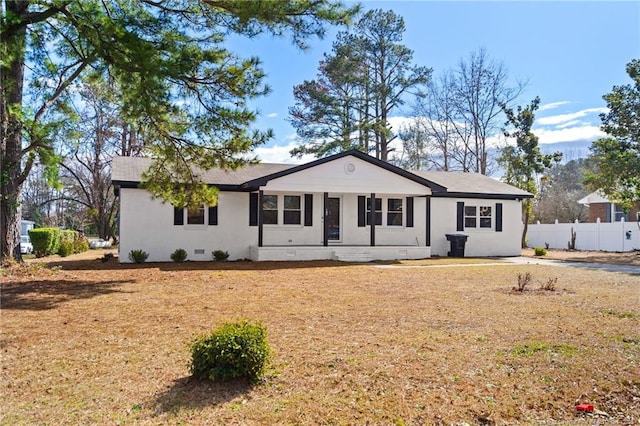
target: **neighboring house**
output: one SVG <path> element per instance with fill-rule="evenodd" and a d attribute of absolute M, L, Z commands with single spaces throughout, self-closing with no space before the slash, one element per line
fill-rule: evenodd
<path fill-rule="evenodd" d="M 600 222 L 617 222 L 623 219 L 626 222 L 635 221 L 640 222 L 640 201 L 634 203 L 629 212 L 625 213 L 620 205 L 610 202 L 600 191 L 596 191 L 579 200 L 578 203 L 587 206 L 589 210 L 589 223 L 594 223 L 600 220 Z"/>
<path fill-rule="evenodd" d="M 28 235 L 28 231 L 34 228 L 35 222 L 28 220 L 21 220 L 21 236 Z"/>
<path fill-rule="evenodd" d="M 142 173 L 151 163 L 150 158 L 116 157 L 113 161 L 112 181 L 119 199 L 120 262 L 128 262 L 129 251 L 139 249 L 149 253 L 148 261 L 168 261 L 175 250 L 181 248 L 187 251 L 189 260 L 211 260 L 214 250 L 228 251 L 229 259 L 274 260 L 310 260 L 331 259 L 359 261 L 427 258 L 431 256 L 447 256 L 451 246 L 445 234 L 463 233 L 467 236 L 465 256 L 520 256 L 521 222 L 521 199 L 532 197 L 529 193 L 486 176 L 470 173 L 420 171 L 409 172 L 358 151 L 349 151 L 300 165 L 263 163 L 244 167 L 235 171 L 213 170 L 202 173 L 203 181 L 220 188 L 218 205 L 180 209 L 153 197 L 139 186 Z"/>

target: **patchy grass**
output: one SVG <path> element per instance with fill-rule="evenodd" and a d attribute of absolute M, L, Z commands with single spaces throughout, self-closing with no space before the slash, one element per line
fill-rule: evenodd
<path fill-rule="evenodd" d="M 55 259 L 56 270 L 32 266 L 25 274 L 7 270 L 2 274 L 2 377 L 1 424 L 235 424 L 252 425 L 275 424 L 593 424 L 598 419 L 576 412 L 575 403 L 588 403 L 610 416 L 602 420 L 614 424 L 637 424 L 640 419 L 640 320 L 637 316 L 640 290 L 637 275 L 533 265 L 393 268 L 325 262 L 276 263 L 226 262 L 196 262 L 129 265 L 70 257 L 64 260 Z M 210 383 L 194 380 L 189 376 L 190 344 L 195 336 L 212 330 L 220 322 L 249 317 L 264 322 L 274 355 L 264 383 L 254 387 L 245 382 Z M 510 291 L 519 274 L 528 273 L 542 282 L 559 277 L 554 298 L 532 292 L 524 298 Z"/>

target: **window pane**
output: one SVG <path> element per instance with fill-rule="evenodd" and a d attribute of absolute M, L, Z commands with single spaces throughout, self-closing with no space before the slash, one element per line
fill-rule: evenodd
<path fill-rule="evenodd" d="M 374 213 L 375 217 L 375 225 L 382 225 L 382 198 L 375 198 L 375 209 Z M 366 221 L 367 225 L 370 225 L 371 199 L 372 198 L 367 198 L 367 219 Z"/>
<path fill-rule="evenodd" d="M 193 207 L 187 208 L 187 224 L 204 224 L 204 205 Z"/>
<path fill-rule="evenodd" d="M 465 216 L 476 216 L 476 206 L 465 206 Z"/>
<path fill-rule="evenodd" d="M 474 217 L 466 217 L 465 220 L 465 227 L 474 228 L 476 227 L 476 218 Z"/>
<path fill-rule="evenodd" d="M 391 198 L 387 200 L 387 226 L 403 226 L 403 218 L 402 209 L 403 199 L 398 199 Z"/>
<path fill-rule="evenodd" d="M 263 209 L 266 210 L 277 210 L 277 196 L 275 195 L 264 195 L 263 198 Z"/>
<path fill-rule="evenodd" d="M 402 220 L 402 213 L 397 213 L 389 212 L 387 215 L 387 226 L 401 226 L 403 225 Z"/>
<path fill-rule="evenodd" d="M 401 212 L 402 210 L 402 199 L 388 199 L 388 211 L 391 212 Z"/>
<path fill-rule="evenodd" d="M 480 207 L 480 216 L 483 217 L 490 217 L 491 215 L 491 207 L 489 206 L 482 206 L 484 207 Z"/>
<path fill-rule="evenodd" d="M 480 227 L 483 228 L 491 228 L 491 224 L 492 224 L 491 218 L 480 217 Z"/>
<path fill-rule="evenodd" d="M 284 199 L 284 209 L 287 210 L 300 210 L 300 200 L 301 200 L 300 196 L 286 196 L 285 194 Z"/>
<path fill-rule="evenodd" d="M 298 225 L 301 224 L 301 212 L 298 210 L 285 210 L 284 213 L 284 224 L 294 224 Z"/>
<path fill-rule="evenodd" d="M 263 213 L 263 224 L 277 224 L 278 222 L 277 217 L 278 219 L 278 211 L 276 210 L 264 210 Z"/>

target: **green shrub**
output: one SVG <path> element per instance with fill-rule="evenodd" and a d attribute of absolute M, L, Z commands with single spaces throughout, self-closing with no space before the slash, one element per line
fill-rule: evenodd
<path fill-rule="evenodd" d="M 188 255 L 185 249 L 180 248 L 176 250 L 170 255 L 170 256 L 173 261 L 176 262 L 183 262 L 187 259 Z"/>
<path fill-rule="evenodd" d="M 544 256 L 547 254 L 547 250 L 545 248 L 541 247 L 536 247 L 535 246 L 534 251 L 535 256 Z"/>
<path fill-rule="evenodd" d="M 228 259 L 229 255 L 230 254 L 226 251 L 220 250 L 216 250 L 212 252 L 212 254 L 213 258 L 217 261 L 224 261 Z"/>
<path fill-rule="evenodd" d="M 131 250 L 128 256 L 129 260 L 135 263 L 144 263 L 147 259 L 149 255 L 149 254 L 144 251 L 139 249 L 134 249 L 136 250 Z"/>
<path fill-rule="evenodd" d="M 39 258 L 42 257 L 52 255 L 58 252 L 61 230 L 58 228 L 36 228 L 28 231 L 31 242 L 33 246 L 33 252 L 35 256 Z"/>
<path fill-rule="evenodd" d="M 266 330 L 261 322 L 242 320 L 241 321 L 225 323 L 208 335 L 203 335 L 195 339 L 191 347 L 192 355 L 190 370 L 193 376 L 199 379 L 218 380 L 225 380 L 237 378 L 247 378 L 253 382 L 260 379 L 270 359 L 270 349 L 267 341 Z"/>
<path fill-rule="evenodd" d="M 75 235 L 73 246 L 74 246 L 74 253 L 81 253 L 85 252 L 89 250 L 89 242 L 87 238 L 83 233 L 77 232 Z"/>
<path fill-rule="evenodd" d="M 65 257 L 74 253 L 74 244 L 75 238 L 78 233 L 77 231 L 69 230 L 61 230 L 60 235 L 60 240 L 57 253 L 58 254 L 63 257 Z"/>

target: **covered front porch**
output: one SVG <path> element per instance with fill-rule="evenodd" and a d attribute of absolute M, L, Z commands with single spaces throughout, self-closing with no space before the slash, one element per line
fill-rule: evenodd
<path fill-rule="evenodd" d="M 387 260 L 420 259 L 431 257 L 431 248 L 428 246 L 358 246 L 331 245 L 327 246 L 251 246 L 250 251 L 250 258 L 252 261 L 323 260 L 335 260 L 347 262 L 369 262 L 375 260 Z"/>

